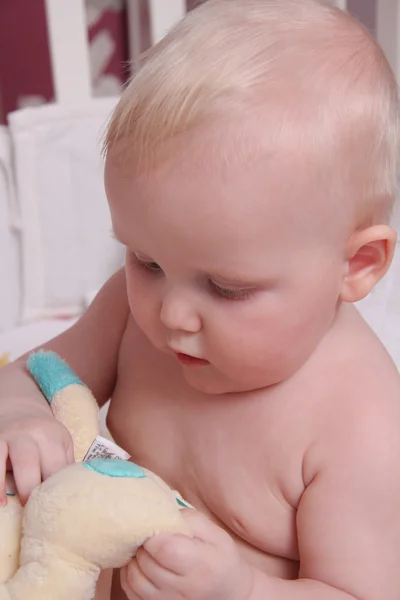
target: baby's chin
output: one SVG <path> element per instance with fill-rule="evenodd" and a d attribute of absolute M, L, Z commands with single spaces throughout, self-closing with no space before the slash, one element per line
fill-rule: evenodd
<path fill-rule="evenodd" d="M 275 380 L 273 383 L 263 382 L 246 382 L 236 381 L 230 378 L 226 375 L 212 367 L 207 367 L 203 368 L 183 368 L 183 374 L 185 379 L 189 386 L 197 391 L 201 392 L 208 395 L 216 395 L 250 393 L 270 386 L 277 383 Z"/>

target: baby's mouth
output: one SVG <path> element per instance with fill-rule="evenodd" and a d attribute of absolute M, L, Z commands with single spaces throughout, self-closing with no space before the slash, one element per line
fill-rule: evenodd
<path fill-rule="evenodd" d="M 176 353 L 176 356 L 179 361 L 185 366 L 192 366 L 192 367 L 196 366 L 200 367 L 201 366 L 205 366 L 210 364 L 209 361 L 182 353 Z"/>

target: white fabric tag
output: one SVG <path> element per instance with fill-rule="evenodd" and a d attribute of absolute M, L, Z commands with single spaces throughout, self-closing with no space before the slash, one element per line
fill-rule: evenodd
<path fill-rule="evenodd" d="M 131 457 L 129 454 L 112 441 L 105 438 L 101 436 L 97 436 L 84 457 L 83 462 L 88 462 L 94 458 L 107 459 L 112 459 L 127 460 Z"/>

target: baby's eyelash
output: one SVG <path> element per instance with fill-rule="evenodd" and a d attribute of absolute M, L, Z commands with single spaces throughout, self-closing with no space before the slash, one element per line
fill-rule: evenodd
<path fill-rule="evenodd" d="M 228 300 L 235 300 L 237 301 L 249 299 L 254 294 L 254 290 L 250 289 L 242 288 L 235 289 L 227 288 L 218 285 L 213 281 L 209 279 L 208 283 L 213 293 L 222 298 Z M 163 272 L 159 264 L 153 261 L 145 261 L 141 259 L 133 252 L 128 252 L 128 261 L 135 267 L 153 274 L 159 274 Z"/>
<path fill-rule="evenodd" d="M 162 272 L 162 270 L 160 266 L 156 262 L 152 261 L 144 261 L 139 259 L 134 253 L 130 253 L 130 256 L 131 260 L 138 268 L 146 270 L 150 272 L 157 273 Z"/>
<path fill-rule="evenodd" d="M 218 295 L 223 298 L 231 300 L 243 300 L 247 299 L 253 295 L 253 290 L 249 289 L 232 289 L 221 287 L 211 280 L 209 282 L 213 291 Z"/>
<path fill-rule="evenodd" d="M 139 261 L 139 266 L 142 268 L 152 272 L 161 272 L 162 270 L 160 266 L 156 263 L 154 262 L 150 262 L 140 263 Z"/>

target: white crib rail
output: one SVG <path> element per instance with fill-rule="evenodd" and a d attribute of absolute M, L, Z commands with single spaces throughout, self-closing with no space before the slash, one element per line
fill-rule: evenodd
<path fill-rule="evenodd" d="M 152 43 L 158 42 L 173 26 L 177 22 L 186 14 L 186 0 L 149 0 L 151 20 L 151 37 Z"/>
<path fill-rule="evenodd" d="M 45 0 L 50 53 L 55 94 L 55 100 L 60 103 L 78 103 L 86 100 L 92 96 L 92 90 L 85 4 L 85 0 Z M 186 0 L 149 0 L 151 31 L 151 42 L 155 43 L 161 39 L 167 32 L 186 12 Z M 134 65 L 138 63 L 140 43 L 139 8 L 138 0 L 127 0 L 128 16 L 128 33 L 130 53 Z"/>
<path fill-rule="evenodd" d="M 85 7 L 85 0 L 45 0 L 47 14 L 48 30 L 56 100 L 63 103 L 81 101 L 91 96 L 91 80 Z M 376 0 L 377 37 L 400 81 L 400 0 Z M 152 44 L 158 42 L 165 34 L 186 12 L 186 0 L 148 0 L 150 11 Z M 138 0 L 127 0 L 129 21 L 128 26 L 132 61 L 137 60 L 138 50 Z M 331 0 L 331 2 L 340 8 L 346 10 L 348 6 L 348 0 Z"/>
<path fill-rule="evenodd" d="M 186 12 L 186 0 L 148 0 L 149 4 L 151 36 L 151 42 L 155 44 L 172 28 L 174 24 L 182 18 Z M 131 60 L 137 66 L 138 58 L 138 43 L 140 46 L 140 27 L 138 27 L 139 17 L 139 0 L 127 0 L 128 19 L 128 23 Z"/>
<path fill-rule="evenodd" d="M 62 104 L 78 103 L 89 99 L 92 94 L 86 15 L 84 0 L 45 0 L 50 53 L 55 94 L 55 100 Z"/>

